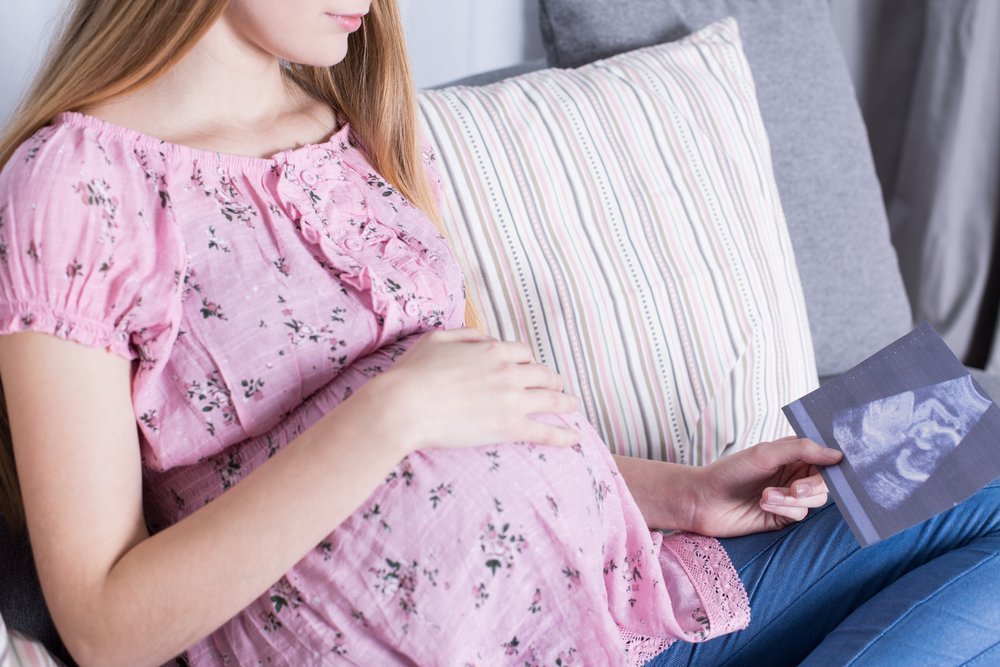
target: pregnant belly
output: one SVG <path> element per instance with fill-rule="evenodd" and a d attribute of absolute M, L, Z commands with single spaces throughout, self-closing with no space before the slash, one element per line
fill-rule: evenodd
<path fill-rule="evenodd" d="M 405 517 L 406 526 L 430 527 L 439 523 L 464 522 L 473 516 L 483 518 L 532 512 L 544 518 L 566 518 L 583 510 L 588 517 L 599 519 L 611 485 L 611 474 L 602 442 L 581 413 L 536 415 L 538 419 L 563 426 L 578 425 L 586 434 L 579 445 L 571 447 L 556 447 L 525 441 L 509 441 L 458 449 L 427 448 L 411 453 L 400 462 L 384 482 L 361 507 L 371 516 L 374 504 L 379 504 L 383 521 L 391 527 L 388 512 Z M 579 521 L 574 520 L 571 529 L 575 531 L 583 527 Z M 367 521 L 362 511 L 359 521 Z"/>
<path fill-rule="evenodd" d="M 328 554 L 334 562 L 360 564 L 349 576 L 367 583 L 366 590 L 381 590 L 389 606 L 400 604 L 397 565 L 409 563 L 419 571 L 436 572 L 431 588 L 461 586 L 457 594 L 465 596 L 472 590 L 486 594 L 491 583 L 533 570 L 541 559 L 547 563 L 564 560 L 569 578 L 586 562 L 591 571 L 601 572 L 601 549 L 609 533 L 618 531 L 622 516 L 613 463 L 602 441 L 580 413 L 538 415 L 547 422 L 579 425 L 584 435 L 579 446 L 557 447 L 528 442 L 504 442 L 462 449 L 422 449 L 407 456 L 347 521 L 330 536 Z"/>
<path fill-rule="evenodd" d="M 504 618 L 511 631 L 502 641 L 543 631 L 564 635 L 567 628 L 608 616 L 606 580 L 610 559 L 620 561 L 627 528 L 622 495 L 625 491 L 606 446 L 581 412 L 537 415 L 543 422 L 579 427 L 582 441 L 573 447 L 557 447 L 522 441 L 507 441 L 461 449 L 424 448 L 407 455 L 340 526 L 303 557 L 282 579 L 212 640 L 216 647 L 249 634 L 279 643 L 287 640 L 309 650 L 343 652 L 362 664 L 431 664 L 441 655 L 474 659 L 484 633 Z M 337 392 L 363 382 L 375 364 L 387 368 L 394 360 L 383 356 L 345 372 Z"/>

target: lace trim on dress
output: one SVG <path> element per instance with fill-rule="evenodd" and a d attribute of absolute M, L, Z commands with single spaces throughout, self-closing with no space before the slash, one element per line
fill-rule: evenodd
<path fill-rule="evenodd" d="M 638 634 L 619 628 L 620 635 L 625 645 L 628 664 L 635 667 L 640 667 L 660 654 L 676 641 L 675 639 L 650 637 Z"/>
<path fill-rule="evenodd" d="M 723 547 L 716 539 L 692 533 L 676 532 L 664 536 L 661 549 L 667 549 L 686 572 L 702 602 L 701 608 L 694 611 L 704 628 L 697 632 L 687 633 L 684 639 L 690 642 L 700 642 L 747 627 L 750 619 L 749 599 L 736 571 Z M 641 635 L 619 627 L 619 632 L 626 649 L 628 665 L 640 666 L 654 658 L 675 643 L 676 639 Z"/>
<path fill-rule="evenodd" d="M 689 637 L 689 641 L 701 641 L 746 628 L 750 620 L 750 608 L 748 596 L 736 571 L 723 547 L 716 539 L 688 532 L 676 532 L 664 537 L 662 547 L 668 549 L 677 559 L 688 574 L 702 600 L 709 627 L 703 636 Z"/>

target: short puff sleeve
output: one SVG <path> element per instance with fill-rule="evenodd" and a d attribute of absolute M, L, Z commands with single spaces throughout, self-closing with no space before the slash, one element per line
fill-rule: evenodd
<path fill-rule="evenodd" d="M 103 348 L 131 360 L 153 364 L 175 332 L 180 313 L 179 284 L 183 272 L 182 243 L 165 210 L 170 202 L 158 186 L 162 184 L 147 156 L 125 142 L 98 135 L 94 129 L 55 123 L 42 128 L 18 147 L 0 173 L 0 334 L 28 330 L 46 333 L 90 346 Z"/>

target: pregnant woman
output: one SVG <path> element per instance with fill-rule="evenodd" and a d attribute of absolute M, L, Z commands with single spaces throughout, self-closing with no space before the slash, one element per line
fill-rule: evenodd
<path fill-rule="evenodd" d="M 504 665 L 612 665 L 747 662 L 845 661 L 887 650 L 900 662 L 931 649 L 965 660 L 997 642 L 996 489 L 990 486 L 961 507 L 861 553 L 828 498 L 817 467 L 837 462 L 839 454 L 795 438 L 761 444 L 700 469 L 612 456 L 553 371 L 533 360 L 529 346 L 480 334 L 459 266 L 438 224 L 436 157 L 420 140 L 398 8 L 387 0 L 77 0 L 63 33 L 0 143 L 0 371 L 11 432 L 3 452 L 8 520 L 15 525 L 23 511 L 47 605 L 72 656 L 83 665 Z M 910 613 L 922 601 L 933 614 Z"/>

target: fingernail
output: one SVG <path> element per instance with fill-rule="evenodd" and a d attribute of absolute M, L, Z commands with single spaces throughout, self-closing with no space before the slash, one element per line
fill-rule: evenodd
<path fill-rule="evenodd" d="M 805 483 L 796 485 L 796 493 L 799 497 L 812 495 L 814 488 L 812 485 L 806 484 Z"/>
<path fill-rule="evenodd" d="M 768 497 L 766 502 L 771 503 L 781 502 L 782 501 L 787 500 L 787 496 L 779 491 L 773 490 L 768 493 Z"/>

